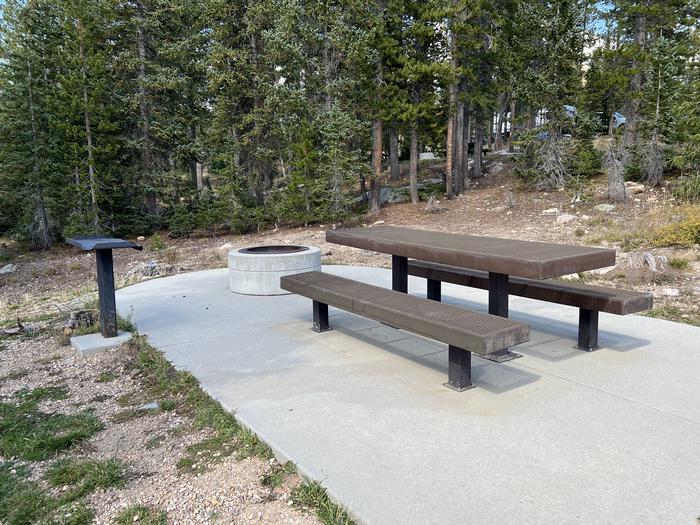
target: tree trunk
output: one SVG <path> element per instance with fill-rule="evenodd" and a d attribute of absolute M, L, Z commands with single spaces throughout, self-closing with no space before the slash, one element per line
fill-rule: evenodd
<path fill-rule="evenodd" d="M 49 227 L 49 220 L 39 170 L 39 154 L 38 133 L 36 119 L 35 105 L 33 93 L 33 80 L 31 62 L 27 61 L 28 83 L 28 102 L 30 117 L 32 136 L 32 181 L 35 188 L 36 201 L 35 216 L 41 248 L 46 249 L 51 248 L 53 241 Z"/>
<path fill-rule="evenodd" d="M 453 168 L 453 147 L 454 117 L 453 112 L 454 108 L 451 100 L 450 104 L 450 109 L 447 122 L 446 149 L 446 153 L 445 157 L 446 161 L 445 170 L 446 175 L 445 179 L 446 187 L 446 196 L 449 200 L 454 197 Z M 453 98 L 451 93 L 450 99 Z M 449 90 L 453 90 L 451 86 Z"/>
<path fill-rule="evenodd" d="M 147 99 L 146 78 L 146 38 L 144 29 L 142 25 L 138 24 L 136 29 L 137 33 L 138 62 L 138 88 L 139 94 L 140 130 L 141 148 L 144 177 L 146 179 L 152 175 L 154 165 L 153 161 L 152 144 L 150 133 L 150 107 Z M 146 196 L 146 212 L 154 216 L 157 212 L 157 205 L 156 196 L 153 191 L 149 191 Z M 150 185 L 148 179 L 142 182 L 146 185 Z M 143 6 L 139 5 L 141 12 L 143 12 Z"/>
<path fill-rule="evenodd" d="M 623 139 L 623 147 L 626 149 L 636 144 L 638 140 L 638 125 L 640 117 L 639 113 L 644 79 L 640 61 L 636 55 L 632 60 L 632 69 L 633 73 L 630 78 L 629 85 L 630 94 L 626 106 L 626 114 L 625 129 Z M 647 23 L 646 16 L 642 13 L 637 13 L 634 18 L 635 20 L 635 36 L 636 52 L 639 54 L 643 53 L 646 45 L 646 29 Z"/>
<path fill-rule="evenodd" d="M 84 47 L 82 22 L 78 19 L 77 24 L 79 39 L 79 52 L 81 63 L 82 90 L 86 141 L 87 145 L 88 169 L 88 177 L 90 192 L 90 201 L 93 227 L 93 231 L 97 234 L 99 227 L 99 214 L 97 198 L 97 183 L 95 169 L 93 140 L 89 107 L 86 65 Z"/>
<path fill-rule="evenodd" d="M 399 158 L 400 154 L 399 149 L 398 132 L 396 122 L 394 122 L 389 132 L 389 139 L 390 143 L 389 146 L 391 178 L 392 181 L 398 181 L 400 178 L 400 171 Z"/>
<path fill-rule="evenodd" d="M 379 212 L 381 206 L 380 197 L 380 179 L 382 172 L 382 121 L 378 119 L 373 122 L 372 131 L 372 177 L 370 180 L 370 211 L 373 213 Z"/>
<path fill-rule="evenodd" d="M 475 117 L 475 134 L 474 147 L 473 166 L 472 177 L 477 179 L 483 176 L 482 169 L 482 145 L 484 137 L 484 121 L 480 114 Z"/>
<path fill-rule="evenodd" d="M 464 150 L 463 146 L 464 140 L 464 115 L 465 105 L 463 100 L 458 99 L 456 105 L 454 131 L 454 167 L 455 193 L 460 194 L 463 192 L 464 188 L 466 160 L 464 156 Z"/>
<path fill-rule="evenodd" d="M 410 196 L 413 203 L 418 204 L 419 200 L 417 185 L 419 145 L 417 124 L 413 123 L 411 128 L 410 137 L 410 150 L 409 173 Z"/>
<path fill-rule="evenodd" d="M 615 202 L 622 202 L 626 201 L 628 197 L 626 188 L 624 184 L 624 167 L 623 163 L 624 153 L 624 147 L 620 147 L 616 140 L 610 147 L 606 155 L 605 163 L 608 179 L 608 189 L 607 196 L 610 201 Z"/>
<path fill-rule="evenodd" d="M 515 100 L 511 100 L 510 109 L 510 116 L 509 120 L 510 124 L 510 128 L 508 144 L 508 149 L 509 153 L 514 153 L 515 131 L 515 116 L 516 104 Z"/>
<path fill-rule="evenodd" d="M 495 151 L 500 151 L 503 147 L 503 130 L 502 130 L 504 119 L 504 115 L 506 111 L 508 102 L 507 98 L 507 94 L 503 93 L 498 95 L 498 106 L 496 118 L 496 132 L 494 146 Z"/>
<path fill-rule="evenodd" d="M 188 162 L 189 166 L 190 176 L 191 182 L 193 189 L 199 190 L 203 189 L 202 188 L 201 182 L 198 176 L 197 168 L 198 160 L 195 154 L 192 153 Z M 189 126 L 189 130 L 190 148 L 194 148 L 194 143 L 196 139 L 196 129 L 195 124 L 191 122 Z"/>

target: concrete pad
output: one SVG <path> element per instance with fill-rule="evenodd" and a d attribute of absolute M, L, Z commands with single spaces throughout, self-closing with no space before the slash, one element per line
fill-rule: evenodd
<path fill-rule="evenodd" d="M 96 333 L 79 336 L 75 336 L 70 338 L 71 345 L 79 354 L 84 355 L 100 352 L 120 345 L 129 341 L 133 335 L 129 332 L 119 331 L 117 337 L 106 338 L 100 333 Z"/>
<path fill-rule="evenodd" d="M 514 348 L 525 357 L 503 364 L 473 359 L 474 389 L 459 394 L 443 387 L 447 368 L 447 346 L 331 308 L 331 331 L 319 335 L 311 331 L 311 301 L 297 296 L 247 297 L 229 292 L 226 268 L 153 280 L 117 291 L 118 310 L 125 316 L 133 306 L 133 322 L 178 367 L 192 371 L 208 392 L 275 449 L 276 453 L 295 462 L 302 473 L 322 483 L 363 524 L 499 523 L 538 524 L 694 524 L 700 512 L 700 328 L 645 317 L 600 315 L 602 350 L 590 353 L 574 350 L 577 328 L 577 309 L 511 297 L 511 316 L 532 325 L 532 341 Z M 323 271 L 387 287 L 392 282 L 389 270 L 328 265 Z M 485 312 L 486 292 L 444 284 L 444 300 Z M 410 278 L 409 290 L 424 296 L 425 280 Z"/>

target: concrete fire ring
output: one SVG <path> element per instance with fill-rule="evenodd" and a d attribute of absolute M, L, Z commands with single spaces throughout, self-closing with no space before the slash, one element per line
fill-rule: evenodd
<path fill-rule="evenodd" d="M 321 271 L 321 256 L 319 247 L 298 245 L 265 245 L 231 250 L 228 255 L 229 277 L 229 286 L 232 292 L 247 295 L 282 295 L 291 293 L 280 288 L 280 277 L 310 271 Z"/>

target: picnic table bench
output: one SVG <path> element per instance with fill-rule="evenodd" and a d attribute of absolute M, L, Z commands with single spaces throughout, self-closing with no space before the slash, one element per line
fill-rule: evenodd
<path fill-rule="evenodd" d="M 313 299 L 313 329 L 318 332 L 329 331 L 328 305 L 356 314 L 448 344 L 448 387 L 460 391 L 472 388 L 471 375 L 471 352 L 484 356 L 498 352 L 509 347 L 529 340 L 529 327 L 523 323 L 496 316 L 476 312 L 428 300 L 322 272 L 314 271 L 282 277 L 280 283 L 282 289 Z"/>
<path fill-rule="evenodd" d="M 642 293 L 579 283 L 554 280 L 540 280 L 512 277 L 508 283 L 508 294 L 558 304 L 579 307 L 578 349 L 589 351 L 598 350 L 598 330 L 599 312 L 623 315 L 651 309 L 653 305 L 653 296 L 649 293 Z M 441 283 L 445 282 L 470 287 L 488 290 L 489 286 L 488 272 L 421 261 L 410 260 L 408 264 L 408 275 L 427 278 L 427 297 L 432 300 L 441 301 Z"/>

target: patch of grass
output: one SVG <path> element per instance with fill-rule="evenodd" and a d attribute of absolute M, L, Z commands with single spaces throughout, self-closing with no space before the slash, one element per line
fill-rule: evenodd
<path fill-rule="evenodd" d="M 113 423 L 118 424 L 124 423 L 142 417 L 155 413 L 159 410 L 155 409 L 151 410 L 135 408 L 129 408 L 116 413 L 110 419 Z"/>
<path fill-rule="evenodd" d="M 22 393 L 18 403 L 0 403 L 0 456 L 9 457 L 18 457 L 30 461 L 44 460 L 88 438 L 104 428 L 99 419 L 89 412 L 69 415 L 63 414 L 49 414 L 38 410 L 37 405 L 40 400 L 62 395 L 63 389 L 48 387 Z"/>
<path fill-rule="evenodd" d="M 140 525 L 167 525 L 167 513 L 163 510 L 140 505 L 136 505 L 125 508 L 115 518 L 114 523 L 117 525 L 132 525 L 137 522 Z"/>
<path fill-rule="evenodd" d="M 295 465 L 291 462 L 287 462 L 281 465 L 276 465 L 267 473 L 262 477 L 261 481 L 263 485 L 274 488 L 279 487 L 284 483 L 285 479 L 296 471 Z"/>
<path fill-rule="evenodd" d="M 101 383 L 108 383 L 113 381 L 117 379 L 119 377 L 115 374 L 110 372 L 103 372 L 97 377 L 96 382 Z"/>
<path fill-rule="evenodd" d="M 26 469 L 11 463 L 0 463 L 0 521 L 7 525 L 28 525 L 40 523 L 46 525 L 86 525 L 92 522 L 94 515 L 93 510 L 81 502 L 66 501 L 65 497 L 53 497 L 41 488 L 36 482 L 28 481 Z"/>
<path fill-rule="evenodd" d="M 29 374 L 29 370 L 27 369 L 17 369 L 9 372 L 3 379 L 8 380 L 17 380 L 27 376 Z"/>
<path fill-rule="evenodd" d="M 51 386 L 49 387 L 38 387 L 32 390 L 22 389 L 15 394 L 17 398 L 24 402 L 37 403 L 46 400 L 63 400 L 69 398 L 69 390 L 64 387 Z"/>
<path fill-rule="evenodd" d="M 177 465 L 178 471 L 189 473 L 201 473 L 207 471 L 214 465 L 219 463 L 236 452 L 236 442 L 229 437 L 218 435 L 187 447 L 185 456 L 178 461 Z"/>
<path fill-rule="evenodd" d="M 38 364 L 45 365 L 51 364 L 51 363 L 61 359 L 61 355 L 59 354 L 53 354 L 53 355 L 42 358 L 38 360 L 37 361 Z"/>
<path fill-rule="evenodd" d="M 659 318 L 696 326 L 700 326 L 700 311 L 690 312 L 686 312 L 675 306 L 663 306 L 665 307 L 655 308 L 641 314 L 654 318 Z"/>
<path fill-rule="evenodd" d="M 69 500 L 75 500 L 95 491 L 99 488 L 123 487 L 126 474 L 126 469 L 123 463 L 116 459 L 79 461 L 67 459 L 58 461 L 51 465 L 46 474 L 46 479 L 50 485 L 56 487 L 69 485 L 69 491 L 61 497 Z"/>
<path fill-rule="evenodd" d="M 690 261 L 687 259 L 679 257 L 671 257 L 668 259 L 668 263 L 671 268 L 681 271 L 687 271 L 690 267 Z"/>
<path fill-rule="evenodd" d="M 355 523 L 348 515 L 346 511 L 336 504 L 331 501 L 324 488 L 317 483 L 304 482 L 295 488 L 292 494 L 292 499 L 297 506 L 314 508 L 317 515 L 325 525 L 354 525 Z"/>

